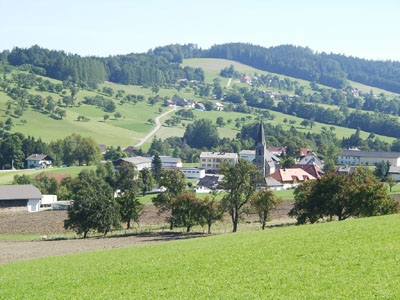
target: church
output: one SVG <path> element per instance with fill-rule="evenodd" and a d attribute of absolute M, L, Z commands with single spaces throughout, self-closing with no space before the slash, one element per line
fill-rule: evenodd
<path fill-rule="evenodd" d="M 259 168 L 261 172 L 263 177 L 266 177 L 273 173 L 280 168 L 280 159 L 269 151 L 267 150 L 263 123 L 261 122 L 259 125 L 256 141 L 256 147 L 254 153 L 253 159 L 246 158 L 253 163 Z"/>

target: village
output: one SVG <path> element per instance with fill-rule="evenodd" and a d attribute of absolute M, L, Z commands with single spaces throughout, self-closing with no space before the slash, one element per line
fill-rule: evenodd
<path fill-rule="evenodd" d="M 265 138 L 263 123 L 259 123 L 255 149 L 243 150 L 238 153 L 218 152 L 201 152 L 198 166 L 185 166 L 180 158 L 168 156 L 159 156 L 162 170 L 175 170 L 181 172 L 186 178 L 191 180 L 188 188 L 195 193 L 202 194 L 217 192 L 227 192 L 220 188 L 224 180 L 221 170 L 223 163 L 236 164 L 239 159 L 245 160 L 257 166 L 262 177 L 257 184 L 257 189 L 277 191 L 292 189 L 306 181 L 321 179 L 324 175 L 324 161 L 311 149 L 299 148 L 299 156 L 290 167 L 282 167 L 280 158 L 286 154 L 286 147 L 267 146 Z M 39 189 L 32 185 L 14 185 L 0 185 L 0 212 L 20 211 L 37 212 L 50 209 L 57 210 L 67 210 L 71 205 L 74 199 L 64 199 L 57 201 L 57 195 L 42 195 Z M 340 174 L 349 175 L 355 172 L 357 166 L 373 167 L 383 162 L 390 166 L 388 173 L 396 182 L 400 182 L 400 152 L 370 152 L 357 149 L 350 149 L 338 154 L 336 172 Z M 129 156 L 113 160 L 114 172 L 118 172 L 119 168 L 124 165 L 130 165 L 138 172 L 146 169 L 151 171 L 154 157 L 140 156 Z M 27 169 L 35 169 L 46 170 L 52 167 L 53 159 L 47 154 L 33 154 L 26 158 Z M 146 193 L 154 195 L 165 192 L 165 187 L 156 184 Z M 69 174 L 46 174 L 46 176 L 53 177 L 60 183 L 63 178 L 70 178 Z M 126 147 L 125 152 L 132 153 L 132 147 Z M 101 144 L 99 148 L 105 149 Z M 115 197 L 119 196 L 117 191 Z"/>

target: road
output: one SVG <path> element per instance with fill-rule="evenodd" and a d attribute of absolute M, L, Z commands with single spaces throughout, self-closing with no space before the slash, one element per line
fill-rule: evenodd
<path fill-rule="evenodd" d="M 140 141 L 140 142 L 135 145 L 135 147 L 139 147 L 141 146 L 149 139 L 160 129 L 161 125 L 160 119 L 177 109 L 176 105 L 175 107 L 168 111 L 162 114 L 155 118 L 156 127 L 148 134 L 143 138 Z"/>

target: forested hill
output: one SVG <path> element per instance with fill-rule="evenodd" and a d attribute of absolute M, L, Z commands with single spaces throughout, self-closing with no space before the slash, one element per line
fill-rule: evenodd
<path fill-rule="evenodd" d="M 172 57 L 151 51 L 145 54 L 132 54 L 116 56 L 110 56 L 106 58 L 90 57 L 84 57 L 74 54 L 68 54 L 63 51 L 50 50 L 42 48 L 38 46 L 33 46 L 29 48 L 14 48 L 11 52 L 7 51 L 3 51 L 0 55 L 0 60 L 15 66 L 23 66 L 28 70 L 40 75 L 45 75 L 52 78 L 62 80 L 67 80 L 79 84 L 87 85 L 93 87 L 106 80 L 117 83 L 137 85 L 144 85 L 151 86 L 175 83 L 177 79 L 185 78 L 189 80 L 204 81 L 204 74 L 202 70 L 188 67 L 182 68 L 180 65 L 181 59 Z"/>
<path fill-rule="evenodd" d="M 106 80 L 117 83 L 152 86 L 174 84 L 177 79 L 204 80 L 203 70 L 179 66 L 183 58 L 222 58 L 237 61 L 259 69 L 281 74 L 322 84 L 336 88 L 342 88 L 346 86 L 346 79 L 394 92 L 400 93 L 400 62 L 368 60 L 336 54 L 318 53 L 308 48 L 288 45 L 267 48 L 255 45 L 242 43 L 230 43 L 219 45 L 215 45 L 208 49 L 201 49 L 193 44 L 181 45 L 177 44 L 160 47 L 150 50 L 146 53 L 111 56 L 105 58 L 91 57 L 83 57 L 59 51 L 44 49 L 38 46 L 34 46 L 27 49 L 19 48 L 14 48 L 11 52 L 7 51 L 0 52 L 0 60 L 6 61 L 12 65 L 25 66 L 38 74 L 62 80 L 68 80 L 93 87 L 97 84 Z"/>

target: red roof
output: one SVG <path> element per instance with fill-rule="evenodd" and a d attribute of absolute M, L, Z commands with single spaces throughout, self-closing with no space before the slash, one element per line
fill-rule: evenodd
<path fill-rule="evenodd" d="M 302 169 L 298 168 L 283 168 L 285 169 L 280 169 L 271 174 L 270 177 L 274 178 L 282 183 L 287 183 L 302 182 L 308 180 L 312 180 L 316 179 L 315 177 Z"/>
<path fill-rule="evenodd" d="M 43 176 L 51 178 L 55 178 L 56 179 L 58 183 L 60 183 L 62 179 L 71 177 L 71 175 L 69 174 L 39 174 L 35 176 L 34 179 L 38 179 Z"/>
<path fill-rule="evenodd" d="M 316 178 L 320 179 L 322 174 L 324 174 L 324 171 L 314 164 L 308 165 L 296 164 L 290 167 L 293 168 L 298 168 L 302 169 Z"/>
<path fill-rule="evenodd" d="M 307 148 L 300 148 L 300 156 L 306 156 L 309 151 L 311 150 Z"/>

